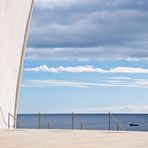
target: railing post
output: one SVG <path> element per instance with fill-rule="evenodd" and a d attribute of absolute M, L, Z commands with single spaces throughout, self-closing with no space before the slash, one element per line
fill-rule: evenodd
<path fill-rule="evenodd" d="M 10 127 L 10 113 L 8 113 L 8 130 Z"/>
<path fill-rule="evenodd" d="M 48 129 L 50 129 L 50 122 L 48 122 Z"/>
<path fill-rule="evenodd" d="M 83 130 L 83 123 L 81 121 L 81 130 Z"/>
<path fill-rule="evenodd" d="M 119 124 L 117 122 L 117 130 L 119 130 Z"/>
<path fill-rule="evenodd" d="M 109 116 L 108 114 L 109 120 L 109 132 L 111 129 L 111 113 L 109 111 Z"/>
<path fill-rule="evenodd" d="M 8 129 L 11 127 L 10 122 L 10 121 L 12 117 L 14 121 L 13 122 L 13 128 L 17 127 L 16 126 L 17 121 L 17 117 L 16 119 L 12 114 L 8 113 Z M 11 117 L 11 118 L 10 119 L 10 117 Z"/>
<path fill-rule="evenodd" d="M 41 116 L 40 118 L 41 115 L 39 111 L 39 130 L 41 127 Z"/>
<path fill-rule="evenodd" d="M 74 128 L 74 113 L 72 111 L 72 131 Z"/>
<path fill-rule="evenodd" d="M 13 123 L 13 128 L 17 127 L 16 126 L 16 118 L 14 118 Z"/>

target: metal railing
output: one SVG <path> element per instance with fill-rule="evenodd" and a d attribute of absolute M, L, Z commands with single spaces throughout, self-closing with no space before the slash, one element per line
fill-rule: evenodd
<path fill-rule="evenodd" d="M 124 128 L 120 122 L 113 114 L 109 112 L 109 130 L 111 130 L 111 119 L 113 119 L 117 126 L 117 130 L 126 130 Z"/>
<path fill-rule="evenodd" d="M 40 129 L 73 129 L 78 130 L 76 129 L 91 130 L 118 130 L 122 131 L 139 130 L 143 130 L 148 131 L 148 122 L 144 121 L 145 122 L 135 120 L 131 120 L 128 116 L 127 119 L 123 116 L 121 115 L 109 113 L 107 114 L 102 114 L 100 117 L 99 114 L 93 114 L 88 116 L 87 114 L 79 114 L 75 113 L 67 114 L 61 115 L 63 114 L 44 114 L 38 113 L 40 114 L 31 114 L 25 115 L 27 114 L 22 115 L 18 115 L 17 119 L 19 122 L 17 121 L 17 128 L 21 128 Z M 16 126 L 15 123 L 13 127 L 15 127 Z M 23 123 L 23 127 L 22 125 Z"/>
<path fill-rule="evenodd" d="M 12 114 L 8 113 L 8 128 L 9 130 L 12 126 L 12 128 L 16 128 L 16 124 L 18 121 L 17 120 Z M 10 125 L 11 117 L 13 120 L 13 126 Z"/>

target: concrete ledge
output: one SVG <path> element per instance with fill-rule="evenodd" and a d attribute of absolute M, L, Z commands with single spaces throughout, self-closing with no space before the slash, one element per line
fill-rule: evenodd
<path fill-rule="evenodd" d="M 0 130 L 0 148 L 133 148 L 148 148 L 148 133 L 146 132 L 118 132 L 98 131 L 81 131 L 73 130 L 75 131 L 69 130 L 25 130 L 21 129 L 23 130 Z"/>

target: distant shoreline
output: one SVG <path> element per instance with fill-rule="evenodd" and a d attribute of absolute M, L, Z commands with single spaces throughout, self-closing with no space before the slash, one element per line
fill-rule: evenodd
<path fill-rule="evenodd" d="M 112 113 L 110 114 L 117 115 L 148 115 L 148 113 Z M 73 114 L 84 115 L 107 115 L 110 113 L 74 113 L 74 111 Z M 42 113 L 40 112 L 40 114 L 45 115 L 71 115 L 72 113 Z M 38 115 L 39 113 L 19 113 L 16 115 Z"/>

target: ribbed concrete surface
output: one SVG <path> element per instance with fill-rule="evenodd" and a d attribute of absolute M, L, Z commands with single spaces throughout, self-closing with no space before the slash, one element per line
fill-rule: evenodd
<path fill-rule="evenodd" d="M 56 130 L 0 130 L 0 148 L 148 148 L 148 133 L 144 132 L 118 132 L 98 131 L 86 131 Z"/>

